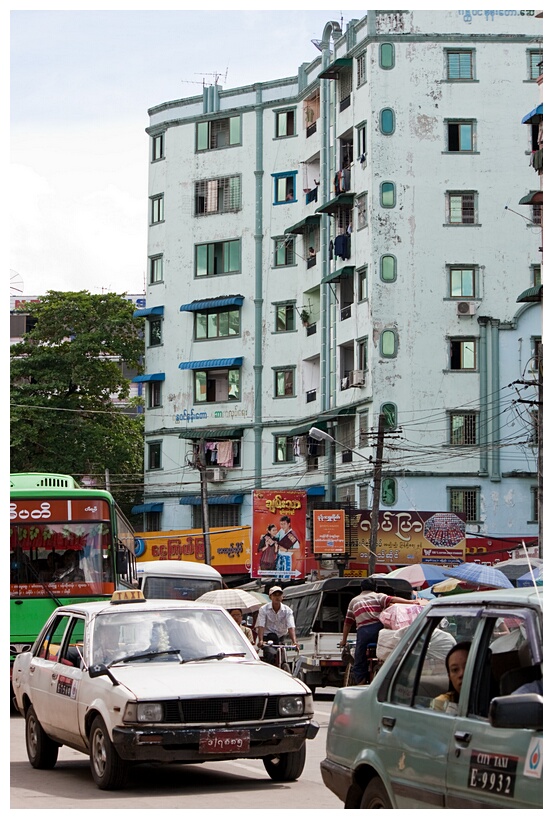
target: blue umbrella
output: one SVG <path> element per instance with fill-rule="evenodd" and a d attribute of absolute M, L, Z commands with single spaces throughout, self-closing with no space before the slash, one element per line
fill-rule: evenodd
<path fill-rule="evenodd" d="M 511 581 L 499 570 L 486 565 L 471 562 L 462 564 L 452 569 L 444 569 L 444 574 L 451 577 L 456 578 L 468 584 L 476 586 L 484 586 L 490 588 L 513 588 Z"/>
<path fill-rule="evenodd" d="M 543 586 L 543 566 L 539 566 L 521 576 L 517 580 L 517 587 L 532 587 L 535 581 L 536 585 Z"/>

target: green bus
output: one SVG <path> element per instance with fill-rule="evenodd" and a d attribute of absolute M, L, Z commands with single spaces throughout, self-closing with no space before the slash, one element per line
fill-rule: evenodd
<path fill-rule="evenodd" d="M 137 584 L 136 562 L 134 550 L 134 531 L 108 491 L 82 487 L 71 476 L 59 474 L 15 473 L 10 476 L 10 640 L 11 665 L 17 654 L 30 649 L 45 622 L 56 607 L 70 603 L 97 600 L 110 596 L 116 588 L 134 588 Z"/>

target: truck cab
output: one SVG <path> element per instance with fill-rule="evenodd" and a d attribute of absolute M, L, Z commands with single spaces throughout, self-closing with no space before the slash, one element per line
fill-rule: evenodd
<path fill-rule="evenodd" d="M 210 565 L 195 563 L 190 561 L 164 560 L 146 561 L 136 563 L 139 587 L 147 599 L 195 600 L 204 593 L 214 590 L 224 588 L 223 579 L 220 573 Z"/>

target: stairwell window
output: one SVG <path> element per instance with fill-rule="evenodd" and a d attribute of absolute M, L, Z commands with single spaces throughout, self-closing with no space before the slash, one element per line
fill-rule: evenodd
<path fill-rule="evenodd" d="M 367 226 L 367 194 L 362 194 L 357 197 L 356 201 L 357 215 L 357 229 L 359 230 Z"/>
<path fill-rule="evenodd" d="M 162 446 L 161 442 L 152 442 L 147 444 L 147 453 L 146 457 L 147 467 L 148 470 L 158 470 L 162 468 Z"/>
<path fill-rule="evenodd" d="M 380 351 L 382 356 L 388 358 L 395 357 L 397 354 L 397 336 L 395 331 L 391 330 L 385 330 L 381 333 L 380 340 Z"/>
<path fill-rule="evenodd" d="M 478 523 L 480 516 L 480 491 L 479 487 L 463 488 L 448 488 L 449 511 L 458 514 L 466 514 L 466 523 Z"/>
<path fill-rule="evenodd" d="M 295 396 L 295 367 L 290 367 L 288 368 L 274 368 L 274 397 L 279 398 L 287 398 Z"/>
<path fill-rule="evenodd" d="M 150 197 L 150 223 L 151 225 L 159 223 L 164 221 L 164 194 L 161 194 Z"/>
<path fill-rule="evenodd" d="M 296 108 L 287 110 L 275 112 L 275 134 L 276 138 L 288 137 L 289 136 L 294 136 L 296 132 L 295 122 Z"/>
<path fill-rule="evenodd" d="M 357 302 L 365 301 L 368 297 L 367 269 L 365 266 L 357 271 Z"/>
<path fill-rule="evenodd" d="M 449 296 L 452 298 L 474 298 L 476 294 L 476 266 L 459 267 L 455 266 L 449 266 Z"/>
<path fill-rule="evenodd" d="M 384 417 L 384 427 L 386 431 L 393 430 L 397 428 L 397 406 L 391 402 L 387 402 L 381 405 L 380 412 Z"/>
<path fill-rule="evenodd" d="M 391 182 L 382 182 L 380 186 L 380 202 L 382 207 L 387 208 L 391 208 L 395 207 L 396 203 L 396 192 L 395 183 Z"/>
<path fill-rule="evenodd" d="M 150 347 L 154 346 L 158 346 L 162 344 L 162 318 L 149 318 L 147 322 L 148 328 L 148 344 Z"/>
<path fill-rule="evenodd" d="M 456 413 L 454 412 L 450 414 L 450 444 L 453 446 L 475 446 L 477 443 L 477 414 L 468 412 Z"/>
<path fill-rule="evenodd" d="M 381 280 L 388 283 L 395 282 L 397 277 L 397 261 L 395 256 L 388 254 L 381 256 L 380 263 L 380 276 Z"/>
<path fill-rule="evenodd" d="M 357 88 L 358 88 L 366 82 L 366 52 L 357 57 L 356 62 Z"/>
<path fill-rule="evenodd" d="M 477 360 L 477 341 L 473 338 L 456 338 L 450 340 L 450 369 L 454 371 L 467 370 L 473 371 L 476 370 Z"/>
<path fill-rule="evenodd" d="M 164 133 L 152 136 L 151 141 L 151 161 L 154 162 L 165 158 L 164 147 Z"/>
<path fill-rule="evenodd" d="M 389 70 L 395 67 L 395 49 L 393 44 L 389 43 L 381 43 L 379 51 L 379 64 L 381 69 Z"/>
<path fill-rule="evenodd" d="M 395 129 L 395 114 L 392 108 L 385 108 L 381 110 L 379 119 L 380 123 L 380 129 L 383 135 L 390 135 L 394 133 Z"/>
<path fill-rule="evenodd" d="M 156 408 L 162 406 L 162 382 L 156 381 L 147 383 L 147 405 L 148 409 Z"/>
<path fill-rule="evenodd" d="M 474 225 L 477 223 L 476 214 L 477 196 L 475 192 L 469 191 L 465 192 L 447 192 L 446 197 L 446 219 L 448 225 Z"/>
<path fill-rule="evenodd" d="M 199 216 L 235 212 L 241 210 L 241 176 L 232 176 L 195 182 L 195 215 Z"/>
<path fill-rule="evenodd" d="M 392 506 L 397 502 L 397 483 L 395 478 L 382 478 L 381 491 L 381 501 L 383 505 Z"/>

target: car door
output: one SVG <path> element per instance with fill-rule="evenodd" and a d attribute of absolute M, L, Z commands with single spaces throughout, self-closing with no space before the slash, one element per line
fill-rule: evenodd
<path fill-rule="evenodd" d="M 29 664 L 29 694 L 38 719 L 45 730 L 51 734 L 55 733 L 56 715 L 51 702 L 52 696 L 51 692 L 53 679 L 57 679 L 58 653 L 63 642 L 64 635 L 69 623 L 69 614 L 60 614 L 53 617 L 43 632 L 42 639 L 35 652 Z"/>
<path fill-rule="evenodd" d="M 542 733 L 528 729 L 495 728 L 491 725 L 488 718 L 490 700 L 495 696 L 513 693 L 509 688 L 519 683 L 509 681 L 540 673 L 541 653 L 541 634 L 538 620 L 532 609 L 508 610 L 489 609 L 484 616 L 484 624 L 470 679 L 463 679 L 464 698 L 455 725 L 448 754 L 447 773 L 446 808 L 542 808 L 542 784 L 543 742 Z M 508 634 L 498 627 L 508 625 Z"/>

